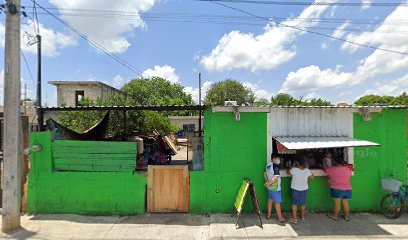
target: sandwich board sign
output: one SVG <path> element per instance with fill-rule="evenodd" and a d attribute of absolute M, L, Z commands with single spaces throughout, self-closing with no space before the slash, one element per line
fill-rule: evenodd
<path fill-rule="evenodd" d="M 252 181 L 247 178 L 245 178 L 242 183 L 239 189 L 234 205 L 234 209 L 232 214 L 230 215 L 233 216 L 236 212 L 237 214 L 236 226 L 238 223 L 246 196 L 249 190 L 251 196 L 252 204 L 254 212 L 258 215 L 259 221 L 260 219 L 261 228 L 263 228 L 258 201 L 255 189 L 255 187 Z"/>

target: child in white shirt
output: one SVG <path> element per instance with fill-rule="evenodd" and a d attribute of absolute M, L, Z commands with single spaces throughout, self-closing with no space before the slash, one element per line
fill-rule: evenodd
<path fill-rule="evenodd" d="M 289 220 L 293 223 L 298 223 L 297 214 L 297 205 L 301 205 L 301 219 L 304 223 L 305 219 L 306 207 L 306 196 L 308 189 L 308 178 L 314 179 L 314 176 L 308 168 L 306 168 L 304 159 L 300 159 L 298 162 L 298 166 L 291 169 L 287 171 L 288 175 L 292 176 L 291 186 L 292 192 L 292 218 Z"/>

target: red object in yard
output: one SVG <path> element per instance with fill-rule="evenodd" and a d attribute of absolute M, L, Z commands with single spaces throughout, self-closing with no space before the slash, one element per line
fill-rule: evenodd
<path fill-rule="evenodd" d="M 138 169 L 142 169 L 144 166 L 142 161 L 136 161 L 136 168 Z"/>

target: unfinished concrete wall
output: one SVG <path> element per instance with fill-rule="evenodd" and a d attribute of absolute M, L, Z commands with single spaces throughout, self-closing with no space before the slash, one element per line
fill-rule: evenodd
<path fill-rule="evenodd" d="M 93 84 L 88 85 L 83 84 L 79 85 L 58 85 L 57 88 L 57 102 L 58 106 L 75 106 L 76 95 L 76 91 L 84 91 L 84 97 L 87 98 L 94 100 L 101 98 L 102 86 L 101 86 Z"/>

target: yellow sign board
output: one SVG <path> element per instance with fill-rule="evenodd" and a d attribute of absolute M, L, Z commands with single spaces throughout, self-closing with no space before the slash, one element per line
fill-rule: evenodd
<path fill-rule="evenodd" d="M 237 212 L 239 213 L 241 212 L 245 197 L 250 185 L 246 180 L 243 180 L 243 181 L 239 190 L 237 197 L 235 201 L 235 205 L 234 205 Z"/>

